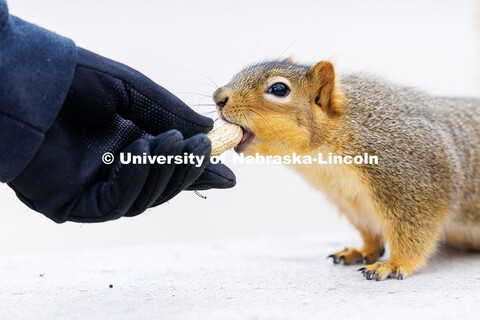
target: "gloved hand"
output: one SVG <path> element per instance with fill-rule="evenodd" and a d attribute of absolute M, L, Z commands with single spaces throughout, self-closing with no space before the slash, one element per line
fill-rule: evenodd
<path fill-rule="evenodd" d="M 73 83 L 67 98 L 55 122 L 48 132 L 37 154 L 23 172 L 9 184 L 15 191 L 20 199 L 30 207 L 59 223 L 69 220 L 80 222 L 97 222 L 116 219 L 122 216 L 134 216 L 153 206 L 166 202 L 184 189 L 199 190 L 214 188 L 229 188 L 235 186 L 235 176 L 225 165 L 209 163 L 210 141 L 204 134 L 212 129 L 213 121 L 196 113 L 176 97 L 141 74 L 123 65 L 79 48 L 77 65 Z M 186 153 L 207 157 L 200 167 L 190 164 L 120 164 L 119 153 L 123 151 L 136 155 L 182 155 Z M 109 166 L 102 162 L 102 155 L 107 152 L 115 154 L 115 162 Z"/>

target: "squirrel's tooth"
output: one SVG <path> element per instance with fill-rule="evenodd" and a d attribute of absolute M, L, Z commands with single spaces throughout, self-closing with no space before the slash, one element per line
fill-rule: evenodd
<path fill-rule="evenodd" d="M 241 127 L 231 123 L 225 123 L 211 131 L 207 135 L 211 141 L 211 156 L 217 156 L 221 154 L 227 150 L 236 146 L 239 144 L 243 136 L 243 131 Z"/>

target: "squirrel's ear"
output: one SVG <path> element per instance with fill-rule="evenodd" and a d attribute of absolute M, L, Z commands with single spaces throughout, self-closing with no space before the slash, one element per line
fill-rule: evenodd
<path fill-rule="evenodd" d="M 314 103 L 321 107 L 326 113 L 333 115 L 337 114 L 339 110 L 336 109 L 334 98 L 335 92 L 335 72 L 333 64 L 327 61 L 320 61 L 308 70 L 307 77 L 311 91 L 312 96 L 311 96 L 314 101 Z"/>
<path fill-rule="evenodd" d="M 294 57 L 295 56 L 291 55 L 287 57 L 283 60 L 283 62 L 292 63 L 294 62 Z"/>

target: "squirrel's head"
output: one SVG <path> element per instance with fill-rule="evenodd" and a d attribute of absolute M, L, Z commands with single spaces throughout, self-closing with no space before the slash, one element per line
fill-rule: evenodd
<path fill-rule="evenodd" d="M 264 155 L 282 155 L 294 153 L 303 154 L 317 150 L 324 143 L 332 124 L 341 113 L 341 96 L 336 87 L 335 71 L 333 65 L 327 61 L 320 61 L 312 67 L 294 64 L 289 60 L 273 62 L 266 62 L 247 67 L 239 73 L 227 84 L 214 92 L 213 97 L 220 117 L 228 122 L 235 123 L 243 128 L 244 132 L 243 141 L 234 149 L 238 152 L 242 152 L 253 155 L 257 153 Z"/>

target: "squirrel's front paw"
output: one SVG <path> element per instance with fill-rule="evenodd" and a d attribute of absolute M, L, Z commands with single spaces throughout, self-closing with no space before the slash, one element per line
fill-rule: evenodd
<path fill-rule="evenodd" d="M 374 279 L 378 281 L 384 280 L 388 278 L 396 278 L 400 280 L 405 279 L 408 275 L 407 270 L 403 264 L 396 264 L 389 262 L 377 262 L 373 264 L 367 265 L 357 270 L 365 276 L 368 281 Z"/>
<path fill-rule="evenodd" d="M 346 248 L 345 249 L 334 253 L 328 256 L 327 258 L 333 258 L 333 263 L 337 264 L 341 263 L 345 265 L 359 263 L 372 263 L 379 259 L 384 253 L 384 247 L 378 250 L 370 251 L 368 252 L 360 249 Z"/>

